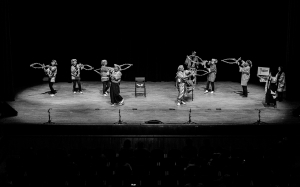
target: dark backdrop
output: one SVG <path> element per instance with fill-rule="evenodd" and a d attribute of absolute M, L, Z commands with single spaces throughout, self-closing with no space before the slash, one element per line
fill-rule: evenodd
<path fill-rule="evenodd" d="M 293 1 L 270 2 L 256 1 L 217 2 L 168 4 L 134 3 L 103 3 L 79 2 L 75 1 L 71 3 L 35 1 L 21 1 L 16 4 L 9 2 L 13 61 L 15 77 L 15 85 L 23 85 L 41 82 L 43 75 L 43 71 L 29 68 L 30 64 L 36 62 L 48 64 L 53 58 L 58 61 L 58 72 L 57 81 L 70 81 L 70 60 L 75 57 L 80 62 L 88 64 L 98 68 L 102 59 L 108 59 L 108 65 L 128 63 L 135 64 L 132 68 L 124 71 L 122 79 L 132 81 L 137 76 L 145 76 L 147 81 L 173 81 L 179 64 L 183 64 L 187 55 L 190 55 L 193 50 L 197 51 L 197 55 L 206 60 L 213 58 L 219 59 L 217 81 L 240 81 L 240 76 L 237 65 L 225 64 L 219 60 L 226 58 L 241 58 L 245 60 L 250 59 L 254 64 L 251 74 L 251 82 L 258 82 L 256 75 L 258 66 L 275 68 L 279 65 L 289 65 L 288 60 L 293 62 L 289 47 L 289 30 L 296 21 L 292 22 L 288 14 L 294 7 L 288 4 Z M 82 80 L 100 80 L 99 75 L 91 71 L 82 71 Z M 199 81 L 207 79 L 200 76 Z"/>

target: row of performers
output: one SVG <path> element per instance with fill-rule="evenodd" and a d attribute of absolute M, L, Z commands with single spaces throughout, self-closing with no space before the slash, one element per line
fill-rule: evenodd
<path fill-rule="evenodd" d="M 108 97 L 108 91 L 110 88 L 111 105 L 124 105 L 124 99 L 120 95 L 120 89 L 119 87 L 122 75 L 121 71 L 127 69 L 133 65 L 131 64 L 123 64 L 129 66 L 123 69 L 122 69 L 120 65 L 115 64 L 113 68 L 107 66 L 107 60 L 101 60 L 101 68 L 93 70 L 101 75 L 101 80 L 103 84 L 103 95 Z M 184 98 L 194 87 L 196 82 L 197 70 L 192 68 L 196 66 L 188 66 L 190 70 L 184 70 L 184 66 L 180 64 L 176 77 L 176 85 L 179 93 L 177 99 L 178 101 L 176 105 L 185 104 Z M 285 75 L 281 67 L 278 67 L 279 72 L 274 75 L 275 70 L 271 72 L 266 83 L 266 103 L 276 105 L 276 97 L 280 102 L 283 96 L 282 93 L 285 89 Z M 92 67 L 78 63 L 76 59 L 71 59 L 71 77 L 73 84 L 73 89 L 74 95 L 77 89 L 81 93 L 83 93 L 81 88 L 80 77 L 80 70 L 89 70 L 93 69 Z M 217 67 L 216 65 L 218 61 L 215 58 L 210 61 L 204 61 L 206 62 L 201 64 L 207 67 L 207 81 L 205 93 L 209 93 L 209 87 L 211 86 L 210 92 L 214 94 L 214 84 L 216 77 L 217 71 Z M 241 61 L 241 63 L 237 63 L 239 66 L 239 70 L 241 73 L 241 83 L 243 90 L 242 96 L 247 97 L 248 93 L 247 89 L 247 85 L 250 78 L 250 70 L 252 66 L 252 62 L 249 60 L 245 61 Z M 49 84 L 51 96 L 55 96 L 55 91 L 53 87 L 57 73 L 57 60 L 52 60 L 51 64 L 46 66 L 44 65 L 41 66 L 49 78 Z M 78 89 L 75 88 L 77 83 Z"/>
<path fill-rule="evenodd" d="M 132 64 L 123 64 L 128 66 L 122 69 L 120 65 L 114 64 L 114 68 L 110 67 L 107 67 L 107 60 L 101 60 L 101 68 L 95 69 L 91 66 L 78 63 L 76 59 L 71 59 L 71 77 L 73 84 L 73 93 L 76 95 L 77 91 L 83 95 L 80 79 L 81 81 L 80 72 L 82 70 L 90 70 L 94 69 L 95 72 L 101 75 L 101 80 L 103 84 L 103 95 L 108 97 L 108 91 L 110 88 L 110 93 L 111 105 L 124 105 L 124 100 L 120 94 L 120 87 L 119 87 L 122 75 L 121 71 L 125 70 L 132 66 Z M 57 60 L 52 60 L 50 65 L 44 65 L 38 64 L 41 65 L 37 68 L 43 68 L 45 72 L 48 77 L 49 82 L 50 94 L 51 96 L 55 96 L 55 91 L 53 87 L 56 78 L 57 72 Z M 30 66 L 36 68 L 33 66 L 39 63 L 35 63 Z M 78 85 L 78 88 L 75 86 Z"/>
<path fill-rule="evenodd" d="M 211 84 L 211 88 L 210 92 L 214 94 L 214 84 L 216 77 L 217 72 L 217 68 L 216 63 L 218 62 L 215 58 L 210 61 L 205 61 L 198 63 L 194 60 L 190 60 L 187 64 L 188 70 L 184 70 L 184 66 L 182 65 L 179 66 L 176 76 L 176 83 L 175 85 L 178 90 L 177 105 L 185 104 L 184 99 L 187 95 L 187 94 L 193 90 L 196 83 L 197 69 L 192 66 L 189 62 L 195 62 L 194 65 L 202 64 L 207 70 L 207 80 L 206 89 L 204 93 L 208 93 Z M 270 106 L 274 106 L 276 109 L 276 101 L 283 101 L 283 93 L 286 89 L 285 74 L 282 66 L 278 66 L 278 72 L 271 70 L 269 76 L 265 77 L 257 77 L 267 80 L 265 86 L 265 103 Z M 244 97 L 248 97 L 248 92 L 247 85 L 250 78 L 250 70 L 252 66 L 252 62 L 250 60 L 244 61 L 242 59 L 241 63 L 237 63 L 239 66 L 239 72 L 241 72 L 241 85 L 243 90 L 241 95 Z"/>
<path fill-rule="evenodd" d="M 285 72 L 284 71 L 282 66 L 279 66 L 278 68 L 278 72 L 272 69 L 270 70 L 270 74 L 262 79 L 266 79 L 265 90 L 265 101 L 266 105 L 270 106 L 274 106 L 275 109 L 277 105 L 277 102 L 275 101 L 279 101 L 279 102 L 283 101 L 283 94 L 286 90 Z M 257 76 L 260 78 L 263 78 L 259 76 Z"/>
<path fill-rule="evenodd" d="M 214 83 L 216 78 L 217 72 L 217 67 L 216 65 L 218 61 L 217 59 L 213 59 L 210 61 L 203 61 L 198 63 L 194 60 L 193 59 L 187 62 L 195 62 L 192 64 L 190 64 L 186 62 L 188 69 L 189 70 L 185 70 L 183 65 L 180 65 L 177 72 L 176 77 L 176 81 L 175 85 L 178 90 L 177 105 L 185 104 L 184 97 L 190 92 L 194 89 L 194 85 L 196 84 L 196 80 L 197 72 L 196 66 L 200 64 L 204 66 L 207 70 L 207 82 L 206 87 L 205 94 L 209 92 L 209 89 L 210 93 L 214 93 L 215 89 L 214 88 Z M 241 72 L 241 83 L 243 90 L 242 94 L 243 98 L 248 96 L 247 85 L 250 78 L 250 70 L 252 66 L 252 62 L 249 60 L 245 61 L 240 62 L 242 63 L 238 63 L 239 67 L 239 71 Z M 208 88 L 210 88 L 211 85 L 211 89 Z"/>

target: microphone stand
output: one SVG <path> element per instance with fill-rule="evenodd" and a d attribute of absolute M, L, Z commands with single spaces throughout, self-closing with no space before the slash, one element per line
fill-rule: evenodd
<path fill-rule="evenodd" d="M 127 124 L 127 123 L 122 121 L 121 119 L 120 108 L 119 111 L 119 121 L 114 123 L 115 124 Z"/>
<path fill-rule="evenodd" d="M 257 125 L 266 124 L 268 123 L 263 122 L 260 120 L 260 116 L 261 110 L 259 109 L 255 109 L 259 111 L 258 114 L 258 118 L 257 122 L 253 123 L 253 124 Z"/>
<path fill-rule="evenodd" d="M 189 120 L 186 122 L 182 124 L 198 124 L 192 121 L 191 120 L 191 108 L 189 111 Z"/>
<path fill-rule="evenodd" d="M 48 115 L 49 117 L 48 122 L 43 123 L 43 124 L 47 124 L 47 125 L 51 124 L 55 124 L 55 123 L 51 121 L 50 110 L 52 110 L 52 108 L 49 108 L 48 111 Z"/>

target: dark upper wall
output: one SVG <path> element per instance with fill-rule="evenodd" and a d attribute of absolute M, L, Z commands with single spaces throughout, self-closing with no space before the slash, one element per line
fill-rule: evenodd
<path fill-rule="evenodd" d="M 288 2 L 274 2 L 270 3 L 262 2 L 235 2 L 188 4 L 126 4 L 82 3 L 69 3 L 55 2 L 47 3 L 43 1 L 31 2 L 24 1 L 17 4 L 10 3 L 11 24 L 13 59 L 18 78 L 30 75 L 28 80 L 33 82 L 41 79 L 43 72 L 29 68 L 29 64 L 35 62 L 48 63 L 55 58 L 59 64 L 58 81 L 68 81 L 70 77 L 69 68 L 71 59 L 76 58 L 80 61 L 99 68 L 101 59 L 107 59 L 110 66 L 114 64 L 133 63 L 133 67 L 124 73 L 123 80 L 132 80 L 136 76 L 146 76 L 149 81 L 168 81 L 173 80 L 178 66 L 184 63 L 185 57 L 195 50 L 202 59 L 216 58 L 220 60 L 226 58 L 236 58 L 241 57 L 245 60 L 250 59 L 254 64 L 252 72 L 253 78 L 256 74 L 257 66 L 275 67 L 286 63 L 288 16 Z M 225 64 L 219 61 L 218 68 L 218 80 L 226 80 L 239 81 L 240 75 L 236 66 Z M 99 76 L 93 72 L 83 72 L 83 80 L 99 80 Z M 251 81 L 258 81 L 255 77 Z M 205 80 L 204 76 L 199 80 Z"/>

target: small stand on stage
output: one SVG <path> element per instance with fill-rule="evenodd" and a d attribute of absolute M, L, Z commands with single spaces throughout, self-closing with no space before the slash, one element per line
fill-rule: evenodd
<path fill-rule="evenodd" d="M 189 120 L 186 122 L 182 124 L 198 124 L 196 123 L 191 121 L 191 108 L 189 111 Z"/>
<path fill-rule="evenodd" d="M 259 120 L 258 118 L 257 122 L 253 123 L 255 125 L 268 124 L 264 122 L 263 123 L 260 119 L 260 115 L 261 111 L 260 109 L 255 109 L 259 111 L 258 114 Z"/>
<path fill-rule="evenodd" d="M 51 121 L 50 110 L 52 110 L 52 108 L 49 108 L 48 113 L 49 117 L 48 122 L 43 123 L 43 124 L 47 124 L 47 125 L 51 124 L 55 124 L 55 123 Z"/>
<path fill-rule="evenodd" d="M 122 121 L 121 119 L 120 108 L 119 111 L 119 121 L 114 123 L 115 124 L 127 124 L 127 123 Z"/>

